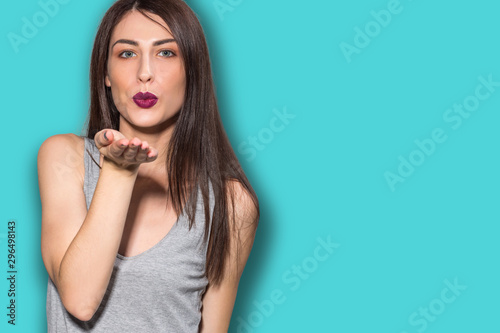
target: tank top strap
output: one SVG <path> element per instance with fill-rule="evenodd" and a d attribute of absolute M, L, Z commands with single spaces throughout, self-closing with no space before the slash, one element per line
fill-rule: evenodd
<path fill-rule="evenodd" d="M 95 190 L 99 176 L 100 170 L 99 162 L 100 160 L 100 153 L 95 144 L 94 140 L 87 137 L 83 137 L 85 141 L 84 156 L 84 165 L 85 169 L 84 184 L 84 191 L 86 199 L 87 210 L 89 209 L 93 194 Z"/>

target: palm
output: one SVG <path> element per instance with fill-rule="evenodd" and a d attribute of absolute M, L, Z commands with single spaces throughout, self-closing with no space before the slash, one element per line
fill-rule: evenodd
<path fill-rule="evenodd" d="M 129 140 L 119 131 L 112 129 L 103 129 L 95 135 L 94 140 L 96 145 L 100 152 L 106 158 L 112 161 L 120 167 L 126 168 L 130 166 L 138 165 L 142 163 L 154 161 L 158 157 L 158 152 L 145 141 L 143 141 L 136 137 Z"/>

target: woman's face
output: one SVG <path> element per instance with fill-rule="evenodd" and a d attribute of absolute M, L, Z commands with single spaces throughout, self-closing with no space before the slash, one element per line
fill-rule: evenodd
<path fill-rule="evenodd" d="M 137 11 L 130 11 L 113 30 L 109 47 L 109 53 L 105 83 L 107 87 L 111 87 L 112 96 L 116 107 L 120 113 L 120 128 L 124 125 L 123 121 L 135 127 L 151 127 L 161 125 L 174 116 L 180 109 L 184 101 L 185 85 L 185 74 L 184 65 L 177 44 L 171 34 L 161 26 L 146 17 Z M 168 28 L 165 22 L 157 15 L 148 12 L 148 15 Z M 141 94 L 147 92 L 154 94 L 157 98 L 156 103 L 146 95 Z"/>

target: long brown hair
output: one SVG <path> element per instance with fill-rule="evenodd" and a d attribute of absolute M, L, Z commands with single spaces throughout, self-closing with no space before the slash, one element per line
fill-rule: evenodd
<path fill-rule="evenodd" d="M 90 65 L 90 104 L 87 133 L 87 137 L 93 139 L 96 133 L 105 128 L 119 129 L 119 113 L 114 104 L 110 90 L 105 84 L 109 45 L 113 29 L 128 11 L 136 10 L 151 19 L 146 13 L 154 13 L 163 19 L 168 26 L 180 49 L 186 73 L 186 90 L 183 104 L 179 112 L 175 127 L 167 149 L 168 193 L 177 214 L 181 214 L 185 204 L 190 223 L 189 228 L 194 224 L 198 190 L 199 186 L 203 197 L 205 218 L 204 242 L 209 241 L 207 250 L 206 273 L 210 283 L 217 285 L 221 282 L 226 259 L 228 255 L 230 237 L 228 204 L 232 204 L 232 218 L 234 222 L 234 194 L 227 180 L 237 180 L 251 197 L 257 209 L 256 228 L 260 215 L 259 206 L 257 197 L 242 169 L 228 139 L 220 118 L 214 87 L 208 49 L 202 28 L 194 12 L 181 0 L 117 0 L 104 15 L 96 35 Z M 210 217 L 209 196 L 209 181 L 212 185 L 215 202 L 212 220 Z M 209 235 L 210 219 L 212 224 Z"/>

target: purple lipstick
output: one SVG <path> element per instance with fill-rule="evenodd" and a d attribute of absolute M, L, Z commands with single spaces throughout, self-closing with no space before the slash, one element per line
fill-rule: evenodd
<path fill-rule="evenodd" d="M 134 101 L 139 107 L 144 108 L 150 108 L 156 104 L 158 100 L 158 98 L 153 94 L 149 92 L 141 93 L 143 92 L 138 92 L 133 98 Z"/>

